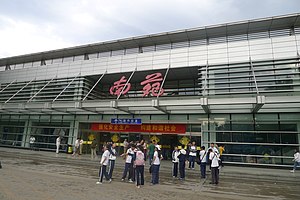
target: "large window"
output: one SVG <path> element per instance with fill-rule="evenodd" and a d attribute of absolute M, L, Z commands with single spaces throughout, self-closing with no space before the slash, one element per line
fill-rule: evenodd
<path fill-rule="evenodd" d="M 274 113 L 275 114 L 266 114 L 244 115 L 240 114 L 220 115 L 211 115 L 210 120 L 210 129 L 206 131 L 210 132 L 210 141 L 214 140 L 218 143 L 225 144 L 225 161 L 232 162 L 240 162 L 262 164 L 282 164 L 280 165 L 292 164 L 292 157 L 295 148 L 299 148 L 299 131 L 297 127 L 299 126 L 299 118 L 300 116 L 293 114 L 293 118 L 289 117 L 288 114 L 279 115 Z"/>

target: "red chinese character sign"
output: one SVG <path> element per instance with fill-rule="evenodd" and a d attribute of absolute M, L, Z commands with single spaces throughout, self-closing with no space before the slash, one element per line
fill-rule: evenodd
<path fill-rule="evenodd" d="M 144 78 L 146 78 L 146 80 L 142 82 L 141 83 L 142 86 L 145 85 L 143 88 L 143 95 L 142 97 L 148 96 L 150 93 L 151 91 L 152 96 L 156 96 L 154 97 L 160 96 L 164 93 L 164 89 L 162 88 L 161 87 L 161 83 L 159 83 L 163 80 L 162 75 L 161 73 L 156 73 L 148 75 Z"/>
<path fill-rule="evenodd" d="M 122 91 L 122 94 L 126 94 L 130 89 L 131 88 L 131 84 L 129 83 L 126 85 L 127 80 L 124 75 L 123 77 L 122 75 L 121 79 L 113 83 L 115 84 L 110 88 L 110 94 L 113 95 L 119 96 L 121 93 Z"/>
<path fill-rule="evenodd" d="M 154 73 L 146 76 L 144 81 L 143 81 L 139 84 L 143 87 L 144 85 L 142 93 L 143 91 L 142 97 L 145 97 L 150 95 L 156 97 L 160 96 L 164 93 L 164 89 L 161 86 L 161 82 L 163 79 L 162 74 L 160 73 Z M 110 87 L 110 94 L 113 95 L 117 96 L 126 94 L 130 89 L 131 88 L 131 84 L 128 82 L 127 84 L 127 80 L 125 76 L 123 76 L 119 79 L 121 80 L 116 81 L 112 87 Z"/>

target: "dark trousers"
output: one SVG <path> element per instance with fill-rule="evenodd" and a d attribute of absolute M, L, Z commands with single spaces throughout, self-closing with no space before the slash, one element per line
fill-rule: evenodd
<path fill-rule="evenodd" d="M 200 168 L 201 174 L 201 178 L 206 178 L 206 162 L 201 162 Z"/>
<path fill-rule="evenodd" d="M 125 166 L 123 174 L 122 179 L 125 179 L 127 175 L 127 174 L 129 170 L 128 180 L 131 179 L 133 174 L 132 175 L 133 164 L 131 163 L 125 163 Z"/>
<path fill-rule="evenodd" d="M 107 166 L 106 165 L 102 165 L 101 167 L 100 165 L 99 176 L 99 182 L 102 182 L 103 180 L 103 174 L 105 176 L 106 180 L 109 180 L 109 176 L 106 170 L 107 168 Z"/>
<path fill-rule="evenodd" d="M 109 160 L 109 170 L 108 174 L 110 179 L 112 178 L 112 176 L 115 164 L 115 160 Z"/>
<path fill-rule="evenodd" d="M 153 158 L 153 154 L 149 154 L 149 165 L 153 164 L 152 163 Z"/>
<path fill-rule="evenodd" d="M 178 161 L 177 163 L 173 163 L 172 174 L 173 177 L 177 177 L 178 175 Z"/>
<path fill-rule="evenodd" d="M 194 168 L 195 162 L 195 160 L 196 156 L 189 156 L 189 168 Z"/>
<path fill-rule="evenodd" d="M 212 181 L 213 184 L 218 184 L 219 182 L 219 171 L 218 167 L 211 167 Z"/>
<path fill-rule="evenodd" d="M 158 184 L 159 182 L 159 171 L 160 165 L 153 165 L 152 168 L 152 178 L 151 183 L 154 184 Z"/>
<path fill-rule="evenodd" d="M 185 161 L 181 162 L 179 162 L 179 168 L 180 178 L 183 179 L 185 178 Z"/>
<path fill-rule="evenodd" d="M 137 165 L 136 168 L 136 184 L 137 186 L 141 185 L 144 185 L 144 165 Z"/>

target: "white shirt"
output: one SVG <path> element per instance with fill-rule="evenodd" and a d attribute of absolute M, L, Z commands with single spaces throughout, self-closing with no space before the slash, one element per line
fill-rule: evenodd
<path fill-rule="evenodd" d="M 206 163 L 207 161 L 207 155 L 205 150 L 201 150 L 200 153 L 200 157 L 201 163 Z"/>
<path fill-rule="evenodd" d="M 300 162 L 300 153 L 298 152 L 294 154 L 294 159 L 296 162 Z"/>
<path fill-rule="evenodd" d="M 78 139 L 77 141 L 76 139 L 75 143 L 75 147 L 78 148 L 80 144 Z"/>
<path fill-rule="evenodd" d="M 84 141 L 81 139 L 80 141 L 80 145 L 82 145 Z"/>
<path fill-rule="evenodd" d="M 56 140 L 56 145 L 59 146 L 61 141 L 61 140 L 59 136 Z"/>
<path fill-rule="evenodd" d="M 158 153 L 159 152 L 155 151 L 153 157 L 154 158 L 155 156 L 155 159 L 153 163 L 155 165 L 160 165 L 160 158 L 158 157 Z"/>
<path fill-rule="evenodd" d="M 126 156 L 126 163 L 132 163 L 132 157 L 134 157 L 128 154 L 130 154 L 134 154 L 134 151 L 130 148 L 129 148 L 126 153 L 129 155 Z"/>
<path fill-rule="evenodd" d="M 179 151 L 176 151 L 175 150 L 172 152 L 172 161 L 173 163 L 178 163 L 179 162 L 178 155 L 179 155 Z M 175 152 L 174 152 L 175 151 Z"/>
<path fill-rule="evenodd" d="M 105 150 L 105 151 L 102 156 L 101 158 L 100 165 L 102 162 L 102 165 L 106 165 L 104 166 L 108 165 L 110 153 L 108 150 Z"/>
<path fill-rule="evenodd" d="M 113 147 L 112 150 L 111 148 L 112 154 L 110 154 L 109 159 L 110 160 L 116 160 L 116 151 Z M 113 156 L 113 154 L 114 154 L 114 155 Z"/>
<path fill-rule="evenodd" d="M 186 150 L 184 149 L 182 149 L 178 152 L 181 154 L 186 155 Z"/>
<path fill-rule="evenodd" d="M 209 156 L 209 159 L 212 161 L 211 166 L 212 167 L 219 167 L 218 158 L 219 160 L 218 156 L 219 157 L 217 153 L 213 152 L 211 152 Z"/>
<path fill-rule="evenodd" d="M 196 147 L 197 146 L 192 146 L 190 147 L 190 151 L 189 155 L 192 156 L 196 156 L 197 154 L 196 150 L 197 152 Z"/>

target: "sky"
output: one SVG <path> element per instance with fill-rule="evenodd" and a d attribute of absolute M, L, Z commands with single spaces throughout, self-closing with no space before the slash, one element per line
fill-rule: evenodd
<path fill-rule="evenodd" d="M 64 48 L 106 41 L 133 37 L 171 31 L 233 22 L 295 13 L 300 13 L 300 0 L 0 0 L 0 58 L 10 57 L 20 55 Z"/>

